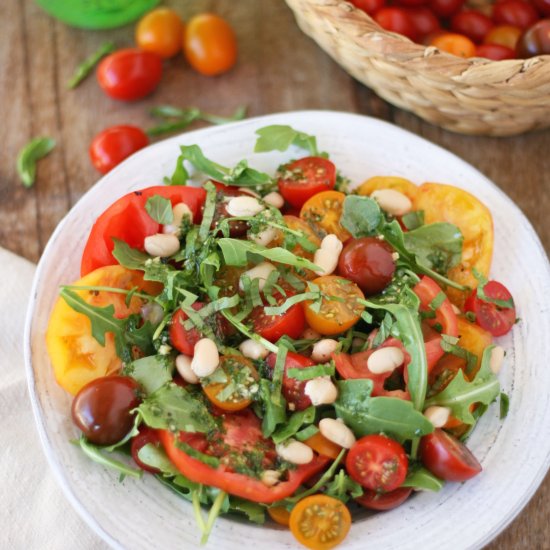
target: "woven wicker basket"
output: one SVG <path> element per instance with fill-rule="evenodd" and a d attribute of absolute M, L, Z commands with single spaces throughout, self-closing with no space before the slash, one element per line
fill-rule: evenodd
<path fill-rule="evenodd" d="M 285 0 L 296 16 L 300 28 L 313 39 L 332 57 L 354 77 L 372 89 L 384 99 L 397 106 L 411 111 L 427 121 L 458 133 L 500 136 L 513 135 L 550 126 L 550 55 L 521 60 L 491 61 L 479 58 L 465 59 L 447 54 L 433 47 L 426 47 L 412 42 L 403 36 L 385 31 L 365 13 L 343 0 Z"/>

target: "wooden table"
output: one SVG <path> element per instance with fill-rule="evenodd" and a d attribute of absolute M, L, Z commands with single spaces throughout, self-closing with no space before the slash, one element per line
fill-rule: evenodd
<path fill-rule="evenodd" d="M 362 113 L 388 120 L 447 148 L 475 166 L 500 186 L 517 204 L 533 223 L 546 249 L 550 249 L 550 130 L 512 138 L 468 137 L 447 132 L 424 122 L 415 116 L 387 104 L 350 77 L 297 28 L 290 11 L 281 0 L 242 0 L 230 2 L 221 0 L 169 1 L 186 18 L 201 11 L 212 10 L 226 17 L 238 33 L 240 55 L 237 68 L 222 77 L 206 78 L 191 71 L 180 57 L 167 63 L 162 85 L 149 99 L 135 103 L 120 103 L 106 98 L 92 77 L 74 91 L 66 90 L 66 83 L 75 66 L 107 39 L 114 39 L 119 46 L 132 44 L 133 26 L 103 33 L 71 29 L 51 19 L 30 0 L 4 0 L 0 37 L 0 124 L 2 139 L 0 147 L 0 245 L 34 261 L 38 259 L 52 231 L 66 212 L 98 178 L 88 158 L 87 150 L 93 136 L 105 127 L 119 123 L 129 123 L 144 127 L 152 125 L 147 108 L 162 102 L 182 106 L 195 106 L 221 114 L 229 114 L 238 105 L 247 104 L 251 116 L 275 112 L 303 109 L 329 109 Z M 488 549 L 548 548 L 550 544 L 550 478 L 548 476 L 530 504 L 505 532 Z M 54 136 L 58 142 L 56 150 L 39 165 L 37 184 L 31 189 L 25 189 L 18 181 L 15 166 L 16 153 L 30 138 L 39 135 Z M 492 505 L 488 494 L 487 507 Z"/>

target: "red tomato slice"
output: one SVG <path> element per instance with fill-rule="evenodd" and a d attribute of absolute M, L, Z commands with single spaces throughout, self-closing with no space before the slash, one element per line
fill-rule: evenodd
<path fill-rule="evenodd" d="M 287 377 L 287 372 L 289 368 L 303 368 L 315 365 L 315 363 L 310 359 L 294 352 L 288 352 L 286 358 L 284 369 L 282 392 L 290 408 L 294 410 L 303 410 L 311 405 L 311 400 L 305 393 L 305 388 L 306 382 Z M 268 366 L 272 371 L 275 366 L 277 355 L 271 352 L 266 360 Z"/>
<path fill-rule="evenodd" d="M 505 308 L 491 302 L 487 302 L 478 298 L 476 290 L 472 291 L 465 304 L 465 310 L 473 312 L 476 317 L 476 323 L 482 328 L 488 331 L 494 336 L 502 336 L 510 331 L 516 320 L 516 311 L 513 305 L 513 299 L 511 294 L 505 286 L 496 281 L 489 281 L 484 288 L 485 293 L 489 298 L 498 300 L 507 301 L 512 300 L 512 307 Z"/>
<path fill-rule="evenodd" d="M 425 467 L 438 477 L 447 481 L 454 481 L 458 482 L 465 481 L 475 476 L 483 469 L 475 457 L 467 447 L 457 439 L 442 430 L 438 428 L 431 433 L 423 437 L 420 442 L 419 451 L 421 459 Z"/>
<path fill-rule="evenodd" d="M 457 317 L 453 310 L 451 303 L 445 295 L 444 301 L 434 310 L 435 318 L 427 318 L 426 321 L 431 327 L 441 327 L 441 333 L 456 337 L 458 334 L 458 322 Z M 430 306 L 435 299 L 438 299 L 439 295 L 443 292 L 434 280 L 427 276 L 423 276 L 420 281 L 413 289 L 421 301 L 420 311 L 425 312 L 433 311 Z"/>
<path fill-rule="evenodd" d="M 170 339 L 174 347 L 183 354 L 190 356 L 193 356 L 194 352 L 194 346 L 202 337 L 201 333 L 195 328 L 188 330 L 184 328 L 183 323 L 188 319 L 188 315 L 183 310 L 178 309 L 172 318 L 170 325 L 169 332 Z M 196 311 L 201 310 L 204 304 L 200 302 L 195 302 L 191 307 Z"/>
<path fill-rule="evenodd" d="M 160 445 L 160 441 L 157 434 L 156 430 L 143 425 L 139 429 L 139 434 L 132 438 L 131 443 L 131 454 L 134 461 L 140 468 L 148 472 L 156 474 L 161 472 L 156 468 L 154 468 L 143 463 L 139 458 L 138 454 L 141 448 L 150 443 L 156 446 Z"/>
<path fill-rule="evenodd" d="M 373 491 L 381 491 L 388 492 L 398 488 L 404 481 L 407 473 L 408 463 L 408 458 L 402 446 L 394 440 L 382 435 L 367 435 L 358 440 L 350 449 L 346 458 L 346 470 L 350 476 L 364 487 Z"/>
<path fill-rule="evenodd" d="M 378 492 L 370 490 L 366 490 L 362 496 L 355 499 L 356 502 L 365 507 L 372 510 L 385 511 L 393 509 L 399 506 L 408 499 L 412 492 L 412 488 L 401 487 L 389 492 Z"/>
<path fill-rule="evenodd" d="M 81 275 L 83 276 L 97 268 L 118 263 L 111 253 L 114 247 L 113 237 L 124 241 L 132 247 L 142 250 L 145 237 L 152 235 L 160 231 L 160 224 L 151 218 L 145 209 L 147 199 L 157 194 L 171 200 L 172 206 L 182 202 L 188 205 L 194 216 L 195 224 L 200 220 L 202 207 L 206 196 L 204 189 L 181 186 L 155 186 L 127 194 L 116 201 L 100 215 L 93 226 L 89 237 L 84 249 L 81 265 Z"/>
<path fill-rule="evenodd" d="M 332 162 L 325 158 L 312 156 L 297 160 L 285 166 L 284 171 L 278 182 L 279 191 L 288 203 L 294 207 L 299 209 L 310 198 L 317 193 L 333 189 L 336 182 L 336 170 L 335 166 Z"/>
<path fill-rule="evenodd" d="M 304 481 L 323 469 L 330 462 L 329 458 L 317 456 L 308 464 L 289 470 L 286 480 L 272 487 L 265 486 L 260 480 L 242 473 L 235 472 L 231 465 L 233 459 L 241 460 L 248 450 L 256 449 L 273 455 L 272 461 L 276 459 L 272 441 L 262 438 L 260 420 L 249 409 L 238 413 L 224 415 L 224 427 L 217 437 L 207 439 L 203 434 L 183 434 L 182 440 L 189 444 L 199 451 L 212 456 L 220 457 L 220 464 L 216 467 L 210 466 L 199 460 L 190 456 L 176 446 L 174 434 L 166 430 L 159 430 L 158 434 L 169 458 L 180 472 L 193 482 L 213 486 L 239 497 L 254 501 L 268 504 L 292 495 Z"/>

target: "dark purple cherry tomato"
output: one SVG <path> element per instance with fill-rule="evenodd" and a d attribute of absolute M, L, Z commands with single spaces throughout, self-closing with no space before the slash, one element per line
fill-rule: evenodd
<path fill-rule="evenodd" d="M 456 13 L 460 11 L 465 1 L 466 0 L 431 0 L 428 7 L 440 18 L 447 18 L 452 16 Z"/>
<path fill-rule="evenodd" d="M 72 417 L 75 424 L 89 441 L 97 445 L 111 445 L 117 443 L 127 435 L 131 429 L 134 421 L 134 416 L 129 412 L 139 405 L 139 384 L 131 378 L 117 375 L 98 378 L 88 383 L 78 392 L 73 401 L 72 408 Z"/>
<path fill-rule="evenodd" d="M 358 8 L 370 15 L 373 15 L 377 11 L 382 8 L 385 4 L 385 0 L 350 0 L 353 5 Z"/>
<path fill-rule="evenodd" d="M 537 12 L 533 5 L 526 1 L 522 0 L 503 0 L 494 4 L 493 13 L 493 19 L 497 25 L 510 25 L 518 27 L 521 29 L 526 29 L 538 21 L 539 17 Z"/>
<path fill-rule="evenodd" d="M 375 21 L 383 28 L 386 30 L 404 35 L 414 41 L 417 39 L 417 32 L 414 24 L 408 13 L 403 8 L 393 7 L 384 7 L 376 12 L 374 16 Z"/>
<path fill-rule="evenodd" d="M 138 435 L 132 438 L 131 443 L 131 454 L 134 461 L 140 468 L 151 473 L 161 473 L 158 469 L 152 467 L 142 462 L 139 458 L 139 452 L 141 448 L 150 443 L 158 447 L 161 444 L 156 430 L 146 426 L 141 426 Z"/>
<path fill-rule="evenodd" d="M 451 21 L 451 29 L 455 32 L 466 36 L 476 43 L 481 43 L 489 31 L 493 28 L 494 24 L 488 16 L 476 10 L 465 10 L 454 15 Z"/>
<path fill-rule="evenodd" d="M 550 54 L 550 19 L 543 19 L 534 24 L 523 33 L 516 46 L 517 55 L 521 58 L 526 58 L 541 55 Z"/>
<path fill-rule="evenodd" d="M 476 56 L 485 58 L 496 61 L 508 59 L 512 59 L 516 58 L 516 54 L 515 50 L 505 46 L 498 44 L 492 44 L 488 43 L 477 46 L 476 51 Z"/>
<path fill-rule="evenodd" d="M 407 12 L 413 22 L 420 40 L 431 34 L 441 29 L 440 22 L 431 10 L 425 7 L 407 8 Z"/>
<path fill-rule="evenodd" d="M 392 257 L 392 249 L 388 244 L 373 237 L 366 237 L 357 239 L 349 239 L 340 256 L 338 266 L 338 273 L 344 277 L 356 283 L 366 295 L 372 295 L 381 292 L 390 282 L 395 271 L 395 263 Z"/>

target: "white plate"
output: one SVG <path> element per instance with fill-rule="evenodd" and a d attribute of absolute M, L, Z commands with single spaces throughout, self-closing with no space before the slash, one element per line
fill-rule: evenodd
<path fill-rule="evenodd" d="M 70 420 L 70 397 L 56 385 L 46 351 L 44 335 L 58 286 L 78 278 L 81 253 L 93 221 L 112 202 L 129 191 L 161 183 L 173 170 L 180 144 L 199 143 L 207 156 L 229 166 L 246 157 L 254 167 L 270 172 L 298 151 L 253 155 L 256 128 L 271 124 L 287 124 L 317 136 L 320 149 L 328 151 L 337 166 L 356 184 L 373 175 L 400 175 L 419 183 L 430 181 L 450 183 L 472 192 L 489 206 L 494 216 L 496 238 L 492 275 L 506 284 L 515 297 L 521 322 L 500 342 L 509 351 L 500 377 L 504 391 L 510 394 L 510 413 L 503 423 L 498 418 L 498 404 L 492 405 L 469 441 L 469 446 L 483 465 L 484 473 L 464 484 L 449 484 L 438 494 L 420 492 L 395 511 L 374 515 L 353 525 L 343 548 L 393 549 L 479 548 L 498 534 L 516 516 L 538 487 L 550 465 L 550 402 L 547 397 L 550 380 L 548 365 L 550 324 L 549 310 L 550 272 L 547 257 L 533 229 L 521 212 L 496 186 L 468 164 L 448 152 L 416 136 L 385 122 L 352 114 L 313 111 L 277 114 L 185 134 L 156 144 L 140 151 L 99 181 L 71 210 L 53 235 L 38 266 L 27 320 L 25 349 L 28 379 L 33 406 L 45 453 L 67 497 L 92 528 L 116 548 L 181 548 L 197 546 L 198 538 L 190 504 L 176 496 L 148 475 L 142 480 L 127 479 L 119 484 L 117 475 L 86 459 L 69 441 L 77 433 Z M 271 549 L 298 546 L 287 531 L 241 523 L 220 517 L 207 547 L 213 548 L 267 547 Z"/>

